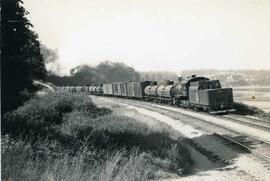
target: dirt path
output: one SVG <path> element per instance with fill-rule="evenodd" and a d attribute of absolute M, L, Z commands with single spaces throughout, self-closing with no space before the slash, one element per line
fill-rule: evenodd
<path fill-rule="evenodd" d="M 111 108 L 115 114 L 123 115 L 135 118 L 138 120 L 148 124 L 152 129 L 161 130 L 165 127 L 170 129 L 173 136 L 177 136 L 178 133 L 190 140 L 188 144 L 190 149 L 192 158 L 194 161 L 194 171 L 191 175 L 181 178 L 181 180 L 256 180 L 270 180 L 269 164 L 267 165 L 259 159 L 233 145 L 229 144 L 224 140 L 216 136 L 211 134 L 208 129 L 202 128 L 208 124 L 195 126 L 193 125 L 187 124 L 187 121 L 194 122 L 197 118 L 187 117 L 186 115 L 177 113 L 177 118 L 173 113 L 167 114 L 163 114 L 156 106 L 155 110 L 134 104 L 129 101 L 100 97 L 92 97 L 95 103 L 99 105 Z M 175 178 L 169 180 L 179 180 L 180 178 Z"/>

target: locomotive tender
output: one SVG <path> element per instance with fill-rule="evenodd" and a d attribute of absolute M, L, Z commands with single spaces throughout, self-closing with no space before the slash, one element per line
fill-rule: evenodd
<path fill-rule="evenodd" d="M 59 87 L 59 91 L 80 92 L 89 92 L 90 94 L 99 95 L 119 97 L 127 98 L 132 99 L 137 99 L 147 101 L 153 101 L 159 103 L 165 103 L 181 107 L 188 108 L 196 110 L 202 110 L 210 113 L 211 114 L 226 112 L 230 112 L 234 111 L 233 106 L 233 95 L 232 88 L 222 88 L 220 84 L 219 80 L 210 80 L 205 77 L 197 77 L 193 75 L 184 79 L 180 77 L 177 83 L 167 80 L 158 82 L 154 81 L 119 82 L 109 83 L 99 84 L 101 85 L 84 86 Z"/>

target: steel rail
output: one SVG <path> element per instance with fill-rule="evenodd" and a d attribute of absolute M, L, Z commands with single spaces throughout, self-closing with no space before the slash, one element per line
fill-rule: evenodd
<path fill-rule="evenodd" d="M 219 134 L 215 132 L 214 133 L 214 134 L 222 138 L 231 141 L 229 142 L 233 142 L 233 143 L 245 148 L 246 149 L 248 150 L 255 155 L 269 162 L 270 162 L 270 157 L 266 156 L 259 152 L 254 150 L 254 149 L 251 148 L 235 140 L 223 135 Z"/>
<path fill-rule="evenodd" d="M 268 162 L 270 162 L 270 157 L 263 154 L 247 146 L 242 143 L 231 138 L 227 136 L 222 135 L 212 130 L 211 131 L 213 134 L 218 136 L 242 147 L 248 150 L 255 155 L 267 161 Z M 199 119 L 199 120 L 209 124 L 211 124 L 236 133 L 253 139 L 257 141 L 259 141 L 266 144 L 270 146 L 270 142 L 263 140 L 257 137 L 255 137 L 251 135 L 241 132 L 241 131 L 230 128 L 217 124 L 203 120 L 193 116 L 188 115 L 183 113 L 185 115 L 194 118 Z M 173 110 L 169 110 L 165 108 L 159 107 L 157 107 L 164 110 L 169 111 L 176 113 L 180 113 L 178 112 Z M 142 101 L 133 100 L 129 100 L 126 102 L 134 102 L 139 103 Z M 149 106 L 156 107 L 150 104 L 144 104 L 145 106 Z M 174 106 L 165 105 L 165 106 L 172 107 Z"/>

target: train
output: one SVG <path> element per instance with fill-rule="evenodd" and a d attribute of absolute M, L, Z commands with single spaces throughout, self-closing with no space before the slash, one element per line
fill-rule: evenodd
<path fill-rule="evenodd" d="M 88 86 L 69 86 L 57 87 L 58 91 L 77 92 L 86 92 L 93 95 L 115 97 L 131 99 L 134 99 L 159 103 L 169 104 L 174 106 L 192 109 L 196 111 L 202 111 L 207 112 L 210 114 L 226 113 L 235 111 L 233 107 L 233 92 L 232 88 L 222 88 L 219 80 L 211 80 L 206 77 L 193 75 L 188 77 L 178 77 L 178 81 L 175 82 L 170 80 L 156 81 L 140 81 L 118 82 L 96 84 Z"/>

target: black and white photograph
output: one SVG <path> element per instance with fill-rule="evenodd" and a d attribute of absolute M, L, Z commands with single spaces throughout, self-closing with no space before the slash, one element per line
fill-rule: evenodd
<path fill-rule="evenodd" d="M 1 181 L 144 181 L 151 180 L 174 181 L 270 181 L 270 0 L 1 0 L 1 37 Z"/>

